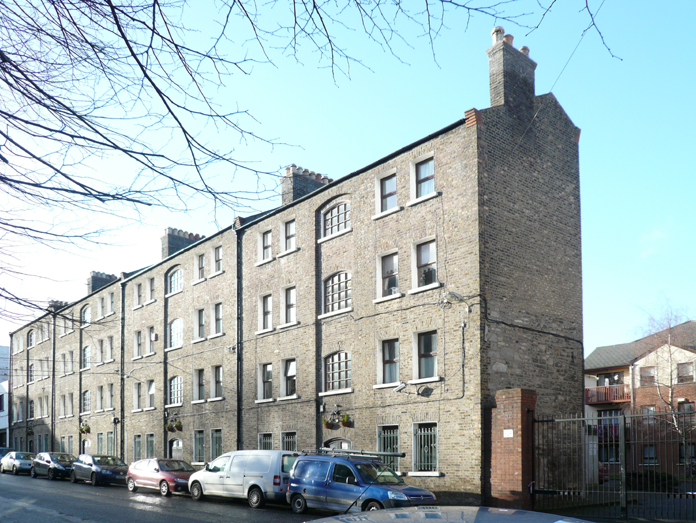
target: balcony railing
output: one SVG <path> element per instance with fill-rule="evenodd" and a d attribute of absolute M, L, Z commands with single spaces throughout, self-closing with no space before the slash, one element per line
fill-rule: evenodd
<path fill-rule="evenodd" d="M 590 405 L 594 404 L 607 403 L 626 402 L 631 400 L 631 392 L 628 384 L 622 384 L 620 385 L 615 385 L 585 388 L 585 404 Z"/>

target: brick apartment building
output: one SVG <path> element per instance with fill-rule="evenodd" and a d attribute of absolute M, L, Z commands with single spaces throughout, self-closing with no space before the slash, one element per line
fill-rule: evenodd
<path fill-rule="evenodd" d="M 362 169 L 334 181 L 293 165 L 285 170 L 281 207 L 236 222 L 207 239 L 170 229 L 164 237 L 162 260 L 140 271 L 113 276 L 92 272 L 88 296 L 72 304 L 54 303 L 44 316 L 12 333 L 12 442 L 21 448 L 115 453 L 130 462 L 139 457 L 173 455 L 201 464 L 227 450 L 254 448 L 314 449 L 324 446 L 403 451 L 407 456 L 390 463 L 412 483 L 435 491 L 443 501 L 480 503 L 490 488 L 490 421 L 496 391 L 508 388 L 535 389 L 540 410 L 578 413 L 582 408 L 582 298 L 578 145 L 579 133 L 552 94 L 534 96 L 534 64 L 526 47 L 517 50 L 498 27 L 489 50 L 491 108 L 467 111 L 462 119 Z"/>

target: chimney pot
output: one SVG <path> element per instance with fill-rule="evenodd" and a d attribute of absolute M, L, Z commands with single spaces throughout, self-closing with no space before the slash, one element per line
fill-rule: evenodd
<path fill-rule="evenodd" d="M 504 36 L 503 39 L 508 45 L 513 46 L 514 35 L 508 34 Z"/>
<path fill-rule="evenodd" d="M 503 39 L 504 32 L 504 28 L 500 26 L 496 26 L 492 31 L 491 33 L 493 40 L 493 45 L 494 45 Z"/>
<path fill-rule="evenodd" d="M 523 46 L 520 48 L 520 52 L 526 56 L 529 57 L 530 50 L 529 47 L 525 46 Z"/>

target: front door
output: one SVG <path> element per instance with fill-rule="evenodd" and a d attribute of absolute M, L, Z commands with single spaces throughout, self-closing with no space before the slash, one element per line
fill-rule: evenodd
<path fill-rule="evenodd" d="M 169 458 L 174 459 L 183 460 L 183 445 L 182 440 L 178 439 L 173 439 L 169 441 Z"/>

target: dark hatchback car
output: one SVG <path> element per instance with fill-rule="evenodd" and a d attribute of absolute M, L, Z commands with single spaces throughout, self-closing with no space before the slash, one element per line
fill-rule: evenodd
<path fill-rule="evenodd" d="M 79 481 L 89 481 L 95 486 L 102 484 L 120 484 L 125 485 L 128 468 L 127 464 L 117 457 L 105 455 L 96 455 L 82 454 L 75 460 L 70 477 L 71 482 L 75 483 Z"/>
<path fill-rule="evenodd" d="M 66 453 L 53 453 L 41 452 L 33 459 L 30 474 L 32 478 L 42 475 L 47 476 L 49 480 L 64 478 L 68 478 L 72 470 L 72 465 L 76 458 L 70 454 Z"/>
<path fill-rule="evenodd" d="M 163 496 L 169 496 L 172 492 L 179 493 L 188 493 L 188 479 L 196 471 L 190 464 L 182 460 L 168 459 L 144 459 L 131 464 L 128 470 L 127 477 L 127 482 L 128 490 L 135 493 L 139 487 L 154 489 L 158 489 Z"/>

